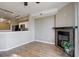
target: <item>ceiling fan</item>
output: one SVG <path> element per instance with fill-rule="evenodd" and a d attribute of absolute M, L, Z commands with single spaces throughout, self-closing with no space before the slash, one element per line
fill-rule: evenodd
<path fill-rule="evenodd" d="M 28 6 L 28 2 L 24 2 L 24 6 Z M 41 2 L 36 2 L 34 3 L 39 4 Z"/>

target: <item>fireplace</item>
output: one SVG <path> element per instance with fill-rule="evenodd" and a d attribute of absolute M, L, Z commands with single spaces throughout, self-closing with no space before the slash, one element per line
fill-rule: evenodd
<path fill-rule="evenodd" d="M 75 28 L 77 28 L 77 26 L 73 27 L 54 27 L 55 31 L 55 45 L 59 48 L 61 48 L 64 52 L 64 46 L 63 48 L 64 41 L 72 42 L 73 46 L 73 50 L 67 55 L 74 56 L 75 52 L 75 39 L 74 41 L 75 35 L 74 36 L 75 32 Z"/>
<path fill-rule="evenodd" d="M 62 49 L 63 47 L 64 41 L 70 41 L 70 32 L 64 31 L 58 31 L 58 37 L 57 38 L 58 42 L 57 40 L 57 45 L 61 47 Z"/>

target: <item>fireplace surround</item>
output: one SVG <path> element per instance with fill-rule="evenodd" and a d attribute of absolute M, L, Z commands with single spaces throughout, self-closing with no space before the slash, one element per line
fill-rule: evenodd
<path fill-rule="evenodd" d="M 72 51 L 68 54 L 67 52 L 67 54 L 73 57 L 75 52 L 75 39 L 74 41 L 75 35 L 75 28 L 77 28 L 77 26 L 73 27 L 54 27 L 55 31 L 55 45 L 60 48 L 64 51 L 64 46 L 63 48 L 64 41 L 67 41 L 72 42 L 74 48 L 73 51 Z"/>

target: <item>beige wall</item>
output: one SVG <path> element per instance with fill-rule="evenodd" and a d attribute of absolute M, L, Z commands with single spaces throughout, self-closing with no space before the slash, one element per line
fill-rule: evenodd
<path fill-rule="evenodd" d="M 75 4 L 73 3 L 71 3 L 65 6 L 61 9 L 59 10 L 56 16 L 56 27 L 60 27 L 69 26 L 73 26 L 75 22 L 74 23 L 75 17 Z"/>
<path fill-rule="evenodd" d="M 19 23 L 14 19 L 12 19 L 11 22 L 12 25 L 18 25 Z"/>
<path fill-rule="evenodd" d="M 7 23 L 2 23 L 4 22 L 0 23 L 0 30 L 10 30 L 10 24 L 6 22 Z"/>

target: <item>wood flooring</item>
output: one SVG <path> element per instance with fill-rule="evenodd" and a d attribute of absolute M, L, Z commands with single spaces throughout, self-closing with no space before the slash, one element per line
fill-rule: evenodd
<path fill-rule="evenodd" d="M 39 42 L 34 41 L 34 42 L 29 43 L 22 46 L 18 47 L 6 52 L 0 52 L 0 56 L 3 57 L 14 57 L 12 55 L 14 54 L 18 56 L 25 57 L 70 57 L 68 55 L 64 53 L 61 49 L 56 47 L 54 44 L 50 44 Z"/>

